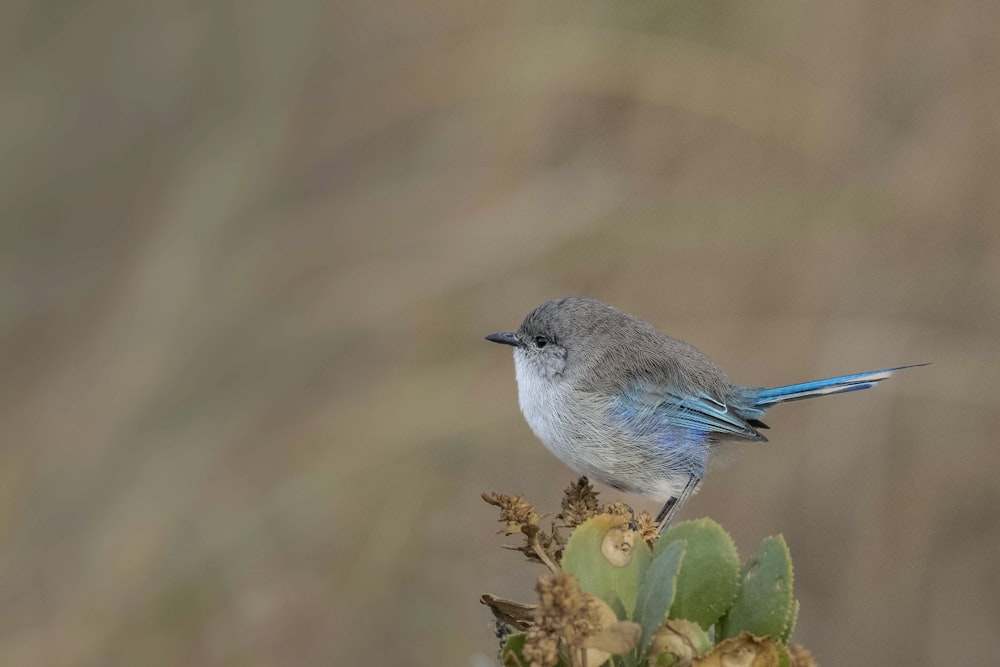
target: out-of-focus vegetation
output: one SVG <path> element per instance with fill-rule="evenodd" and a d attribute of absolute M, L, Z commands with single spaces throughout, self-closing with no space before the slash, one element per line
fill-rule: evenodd
<path fill-rule="evenodd" d="M 1000 424 L 1000 160 L 1000 6 L 973 0 L 917 5 L 908 2 L 490 3 L 42 3 L 11 0 L 0 11 L 0 587 L 0 665 L 490 664 L 496 643 L 482 590 L 526 600 L 533 591 L 495 548 L 480 489 L 523 491 L 547 507 L 572 474 L 534 440 L 518 413 L 510 358 L 481 336 L 515 326 L 526 311 L 552 295 L 584 294 L 616 304 L 703 348 L 740 383 L 772 385 L 904 363 L 935 362 L 870 392 L 781 407 L 769 416 L 770 442 L 731 449 L 680 518 L 711 515 L 728 528 L 744 554 L 764 535 L 782 532 L 794 549 L 801 613 L 795 635 L 824 664 L 974 664 L 992 661 L 1000 608 L 997 429 Z"/>

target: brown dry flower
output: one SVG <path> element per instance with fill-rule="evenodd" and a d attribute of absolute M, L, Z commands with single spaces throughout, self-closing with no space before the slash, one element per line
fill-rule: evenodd
<path fill-rule="evenodd" d="M 634 514 L 632 508 L 622 501 L 615 501 L 615 502 L 604 505 L 601 509 L 600 513 L 624 517 L 630 522 L 634 520 Z"/>
<path fill-rule="evenodd" d="M 818 667 L 810 651 L 800 644 L 792 644 L 788 646 L 788 651 L 790 658 L 791 667 Z"/>
<path fill-rule="evenodd" d="M 693 660 L 694 667 L 778 667 L 780 663 L 780 656 L 778 645 L 772 637 L 756 637 L 745 631 L 736 637 L 730 637 L 720 642 L 708 653 Z"/>
<path fill-rule="evenodd" d="M 526 631 L 522 654 L 531 667 L 551 667 L 557 664 L 559 660 L 559 638 L 537 626 L 533 626 Z"/>
<path fill-rule="evenodd" d="M 586 476 L 582 476 L 565 489 L 563 498 L 561 503 L 562 511 L 557 517 L 566 527 L 574 527 L 581 524 L 588 519 L 596 515 L 598 510 L 597 493 Z"/>
<path fill-rule="evenodd" d="M 536 626 L 550 634 L 560 637 L 571 647 L 581 647 L 585 639 L 599 631 L 602 627 L 599 607 L 593 597 L 581 591 L 573 575 L 565 572 L 558 572 L 540 577 L 536 589 L 539 595 L 540 603 L 535 612 Z"/>
<path fill-rule="evenodd" d="M 534 625 L 526 634 L 523 654 L 533 667 L 549 667 L 558 661 L 558 646 L 562 640 L 568 645 L 571 651 L 581 651 L 586 639 L 602 629 L 600 609 L 596 599 L 580 590 L 573 575 L 563 572 L 541 576 L 536 587 L 540 602 L 534 613 Z"/>
<path fill-rule="evenodd" d="M 543 532 L 538 524 L 540 518 L 532 504 L 526 501 L 520 496 L 493 493 L 482 493 L 483 501 L 500 508 L 500 521 L 506 523 L 506 527 L 499 532 L 508 535 L 520 533 L 525 536 L 525 542 L 520 546 L 511 546 L 505 547 L 523 553 L 530 561 L 546 565 L 553 572 L 558 571 L 558 564 L 564 542 L 553 526 L 551 534 Z"/>
<path fill-rule="evenodd" d="M 640 538 L 651 546 L 655 540 L 659 538 L 659 526 L 652 515 L 647 511 L 640 511 L 635 517 L 635 526 Z"/>
<path fill-rule="evenodd" d="M 507 535 L 522 533 L 530 537 L 539 531 L 538 522 L 540 517 L 536 512 L 534 506 L 518 495 L 514 496 L 494 492 L 490 493 L 483 493 L 482 497 L 485 502 L 500 508 L 500 522 L 506 522 L 506 527 L 499 532 Z"/>
<path fill-rule="evenodd" d="M 604 664 L 611 655 L 625 653 L 634 649 L 638 644 L 642 631 L 641 626 L 631 621 L 619 621 L 610 606 L 598 597 L 582 592 L 572 574 L 561 572 L 540 577 L 536 588 L 541 602 L 534 610 L 534 625 L 527 631 L 522 655 L 534 667 L 551 667 L 559 660 L 559 647 L 564 644 L 568 652 L 568 664 L 575 666 Z"/>

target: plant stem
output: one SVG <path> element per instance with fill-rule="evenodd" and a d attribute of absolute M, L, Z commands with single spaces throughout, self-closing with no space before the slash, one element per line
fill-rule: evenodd
<path fill-rule="evenodd" d="M 552 573 L 556 573 L 560 571 L 559 566 L 554 563 L 549 556 L 541 546 L 537 538 L 537 535 L 532 537 L 532 548 L 545 565 L 549 568 Z"/>

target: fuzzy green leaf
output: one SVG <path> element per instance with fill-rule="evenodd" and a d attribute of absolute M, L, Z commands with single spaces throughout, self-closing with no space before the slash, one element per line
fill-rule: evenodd
<path fill-rule="evenodd" d="M 797 622 L 800 606 L 799 600 L 795 599 L 792 604 L 792 606 L 787 624 L 781 638 L 782 642 L 787 645 Z"/>
<path fill-rule="evenodd" d="M 659 550 L 645 573 L 639 586 L 634 615 L 635 619 L 642 627 L 641 647 L 647 647 L 654 633 L 666 618 L 674 599 L 676 582 L 681 564 L 685 557 L 685 540 L 677 540 Z"/>
<path fill-rule="evenodd" d="M 563 569 L 575 575 L 581 590 L 599 597 L 606 602 L 619 614 L 629 614 L 635 607 L 639 581 L 652 559 L 651 549 L 640 539 L 635 539 L 626 562 L 612 562 L 601 548 L 607 545 L 605 538 L 611 539 L 610 531 L 622 531 L 624 524 L 621 517 L 604 514 L 592 518 L 575 528 L 567 542 L 561 562 Z"/>
<path fill-rule="evenodd" d="M 778 652 L 778 659 L 779 657 L 778 667 L 791 667 L 791 659 L 786 646 L 782 644 L 777 644 Z"/>
<path fill-rule="evenodd" d="M 674 619 L 668 622 L 673 628 L 688 638 L 691 642 L 693 647 L 698 654 L 703 654 L 708 652 L 712 649 L 713 645 L 712 641 L 707 632 L 694 622 L 688 622 L 683 619 Z"/>
<path fill-rule="evenodd" d="M 793 575 L 791 559 L 784 538 L 779 535 L 765 538 L 761 543 L 756 554 L 748 560 L 742 571 L 740 591 L 730 610 L 719 622 L 720 637 L 734 637 L 745 631 L 759 637 L 768 636 L 781 639 L 789 625 L 792 611 Z"/>
<path fill-rule="evenodd" d="M 523 651 L 526 635 L 522 633 L 509 636 L 501 651 L 501 656 L 504 667 L 520 667 L 528 664 L 523 657 Z"/>
<path fill-rule="evenodd" d="M 654 551 L 654 555 L 676 540 L 687 541 L 686 555 L 678 576 L 674 602 L 670 612 L 670 618 L 691 620 L 706 630 L 729 610 L 737 596 L 740 585 L 740 571 L 739 556 L 732 538 L 717 522 L 707 518 L 682 522 L 669 528 L 657 542 Z"/>

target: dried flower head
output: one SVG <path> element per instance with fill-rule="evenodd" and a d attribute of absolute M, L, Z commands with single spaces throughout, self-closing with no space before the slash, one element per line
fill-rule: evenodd
<path fill-rule="evenodd" d="M 575 527 L 597 514 L 598 508 L 597 493 L 586 476 L 582 476 L 565 489 L 561 505 L 563 511 L 556 517 L 568 527 Z"/>
<path fill-rule="evenodd" d="M 640 511 L 635 518 L 635 526 L 640 538 L 651 546 L 655 540 L 659 538 L 659 526 L 652 515 L 647 511 Z"/>
<path fill-rule="evenodd" d="M 816 667 L 816 663 L 810 651 L 801 645 L 797 644 L 792 644 L 788 646 L 791 667 Z"/>
<path fill-rule="evenodd" d="M 575 577 L 571 574 L 563 572 L 540 576 L 536 589 L 541 602 L 535 612 L 536 627 L 562 638 L 570 647 L 581 647 L 586 638 L 598 632 L 601 628 L 600 610 L 594 598 L 580 590 Z"/>
<path fill-rule="evenodd" d="M 522 552 L 530 561 L 543 564 L 552 571 L 558 571 L 558 564 L 565 542 L 553 525 L 550 533 L 543 532 L 538 523 L 540 519 L 532 504 L 526 501 L 520 496 L 512 496 L 495 493 L 482 493 L 484 501 L 500 508 L 500 521 L 508 524 L 500 532 L 507 535 L 521 533 L 526 537 L 522 546 L 510 546 L 504 547 Z"/>
<path fill-rule="evenodd" d="M 522 654 L 531 667 L 551 667 L 557 664 L 559 660 L 559 641 L 558 637 L 537 626 L 533 626 L 526 631 Z"/>
<path fill-rule="evenodd" d="M 526 501 L 520 496 L 511 496 L 494 492 L 488 494 L 483 492 L 482 497 L 485 502 L 500 508 L 500 517 L 499 521 L 508 523 L 501 532 L 507 535 L 522 533 L 530 537 L 537 533 L 539 517 L 532 504 Z"/>
<path fill-rule="evenodd" d="M 609 514 L 626 518 L 631 523 L 634 519 L 634 513 L 631 507 L 622 501 L 617 501 L 604 505 L 601 509 L 601 514 Z"/>

